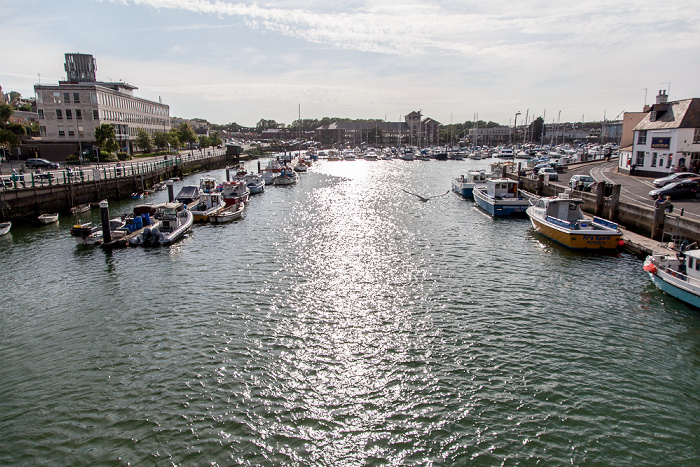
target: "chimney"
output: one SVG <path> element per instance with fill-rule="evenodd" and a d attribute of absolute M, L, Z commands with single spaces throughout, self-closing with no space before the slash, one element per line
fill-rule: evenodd
<path fill-rule="evenodd" d="M 668 97 L 665 90 L 659 90 L 659 93 L 656 98 L 656 104 L 659 104 L 666 103 L 668 99 Z"/>

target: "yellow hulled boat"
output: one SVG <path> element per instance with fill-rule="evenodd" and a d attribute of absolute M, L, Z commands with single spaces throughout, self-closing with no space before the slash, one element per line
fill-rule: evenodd
<path fill-rule="evenodd" d="M 620 245 L 622 234 L 617 224 L 601 218 L 595 217 L 591 219 L 585 217 L 580 207 L 584 200 L 577 198 L 569 198 L 568 193 L 563 193 L 558 197 L 540 198 L 534 205 L 529 207 L 526 212 L 530 219 L 533 227 L 537 232 L 572 249 L 615 249 Z"/>

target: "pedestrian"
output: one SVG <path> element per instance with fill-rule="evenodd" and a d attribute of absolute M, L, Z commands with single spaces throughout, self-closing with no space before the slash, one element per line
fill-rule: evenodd
<path fill-rule="evenodd" d="M 20 170 L 19 175 L 19 180 L 22 185 L 22 187 L 26 187 L 25 182 L 24 174 L 23 170 Z"/>
<path fill-rule="evenodd" d="M 671 197 L 667 195 L 664 203 L 665 207 L 665 211 L 668 213 L 672 213 L 673 211 L 673 205 L 671 201 Z"/>
<path fill-rule="evenodd" d="M 655 208 L 659 208 L 660 206 L 664 205 L 664 199 L 662 195 L 658 195 L 657 199 L 655 201 L 655 205 L 654 203 Z"/>
<path fill-rule="evenodd" d="M 636 164 L 632 164 L 630 170 L 630 175 L 633 176 L 634 176 L 636 167 Z"/>

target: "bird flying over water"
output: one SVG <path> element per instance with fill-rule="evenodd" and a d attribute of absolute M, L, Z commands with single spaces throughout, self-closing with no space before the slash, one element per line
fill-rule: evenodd
<path fill-rule="evenodd" d="M 425 202 L 433 198 L 439 197 L 447 195 L 450 191 L 449 190 L 442 194 L 430 196 L 426 197 L 415 193 L 410 192 L 404 189 L 401 190 L 404 191 L 404 192 L 415 196 L 422 201 Z"/>

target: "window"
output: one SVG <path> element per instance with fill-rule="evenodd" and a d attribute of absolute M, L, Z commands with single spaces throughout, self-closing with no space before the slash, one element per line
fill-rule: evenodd
<path fill-rule="evenodd" d="M 65 135 L 65 131 L 63 126 L 58 126 L 58 136 L 60 137 L 64 137 Z"/>
<path fill-rule="evenodd" d="M 90 96 L 90 103 L 93 104 L 97 104 L 97 94 L 95 93 L 91 93 Z"/>
<path fill-rule="evenodd" d="M 44 110 L 42 109 L 38 109 L 37 111 L 38 115 L 38 119 L 43 119 L 45 118 L 44 114 Z"/>
<path fill-rule="evenodd" d="M 36 102 L 38 103 L 42 103 L 43 105 L 43 94 L 41 92 L 37 92 L 36 95 Z"/>
<path fill-rule="evenodd" d="M 84 131 L 82 126 L 78 126 L 78 132 L 79 136 L 84 136 Z"/>
<path fill-rule="evenodd" d="M 70 93 L 66 92 L 63 93 L 64 101 L 65 103 L 69 103 L 70 101 Z"/>
<path fill-rule="evenodd" d="M 99 120 L 99 111 L 95 109 L 93 111 L 93 119 L 95 120 Z"/>
<path fill-rule="evenodd" d="M 641 144 L 646 144 L 647 136 L 647 131 L 645 130 L 641 130 L 638 134 L 638 139 L 637 144 L 643 145 Z"/>
<path fill-rule="evenodd" d="M 80 94 L 76 92 L 74 92 L 73 95 L 73 102 L 76 103 L 80 103 Z"/>
<path fill-rule="evenodd" d="M 54 92 L 53 94 L 53 98 L 54 104 L 60 104 L 61 102 L 61 97 L 59 92 Z"/>
<path fill-rule="evenodd" d="M 61 119 L 63 119 L 62 110 L 60 109 L 56 109 L 56 118 L 60 120 Z"/>
<path fill-rule="evenodd" d="M 667 162 L 667 168 L 670 168 L 672 166 L 673 156 L 674 155 L 670 154 L 669 155 Z"/>
<path fill-rule="evenodd" d="M 40 132 L 40 136 L 47 136 L 47 130 L 46 126 L 40 126 L 39 128 Z"/>
<path fill-rule="evenodd" d="M 643 166 L 644 164 L 645 152 L 643 151 L 637 151 L 635 165 L 639 166 Z"/>
<path fill-rule="evenodd" d="M 656 167 L 657 161 L 657 153 L 655 152 L 653 152 L 652 155 L 651 167 Z"/>
<path fill-rule="evenodd" d="M 73 128 L 71 127 L 69 127 L 68 131 L 68 135 L 69 137 L 73 137 L 75 136 L 75 132 Z"/>
<path fill-rule="evenodd" d="M 82 113 L 81 109 L 76 109 L 75 111 L 77 120 L 81 120 L 82 118 Z"/>
<path fill-rule="evenodd" d="M 71 109 L 66 109 L 65 112 L 66 118 L 67 120 L 71 120 L 72 118 L 72 113 Z"/>
<path fill-rule="evenodd" d="M 693 145 L 694 144 L 700 144 L 700 128 L 696 128 L 694 131 Z"/>

